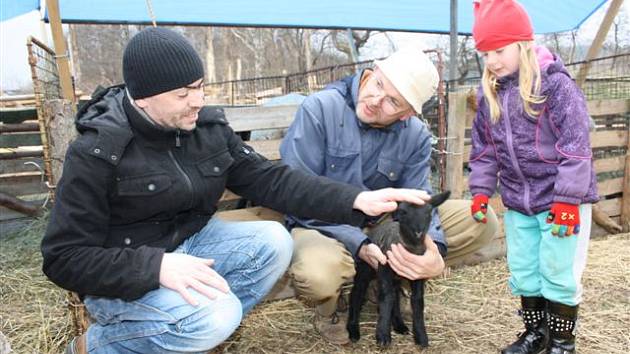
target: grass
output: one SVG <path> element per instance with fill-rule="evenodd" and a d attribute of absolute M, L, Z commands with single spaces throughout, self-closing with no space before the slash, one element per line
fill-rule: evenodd
<path fill-rule="evenodd" d="M 508 274 L 504 258 L 477 265 L 454 269 L 448 277 L 429 281 L 426 296 L 427 327 L 432 345 L 422 353 L 497 353 L 503 345 L 513 340 L 521 327 L 519 319 L 515 314 L 519 300 L 510 295 L 506 285 Z M 43 217 L 21 231 L 0 237 L 0 331 L 8 338 L 14 353 L 60 353 L 73 335 L 74 330 L 68 304 L 67 292 L 50 283 L 42 273 L 39 243 L 47 220 Z M 580 309 L 581 317 L 578 338 L 578 348 L 581 353 L 630 353 L 630 234 L 620 234 L 592 240 L 589 252 L 589 258 L 583 281 L 585 289 L 584 300 Z M 244 320 L 240 328 L 222 345 L 212 352 L 219 353 L 368 353 L 406 353 L 418 351 L 410 336 L 394 335 L 390 349 L 382 350 L 376 346 L 374 338 L 376 311 L 374 306 L 367 306 L 361 321 L 362 340 L 349 346 L 336 346 L 324 342 L 312 328 L 313 310 L 295 298 L 261 304 Z"/>

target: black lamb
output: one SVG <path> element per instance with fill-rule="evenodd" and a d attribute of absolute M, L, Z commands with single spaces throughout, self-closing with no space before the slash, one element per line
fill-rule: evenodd
<path fill-rule="evenodd" d="M 357 265 L 357 270 L 354 280 L 354 284 L 350 297 L 350 303 L 347 327 L 350 339 L 355 343 L 360 338 L 359 325 L 359 316 L 370 281 L 376 277 L 378 286 L 378 318 L 376 330 L 376 340 L 378 345 L 387 346 L 391 344 L 391 327 L 398 333 L 407 334 L 409 331 L 403 320 L 400 310 L 401 278 L 387 265 L 379 265 L 376 272 L 368 263 L 360 261 Z M 372 228 L 368 233 L 371 242 L 379 246 L 384 253 L 391 249 L 392 244 L 401 244 L 409 251 L 415 254 L 422 255 L 426 251 L 424 240 L 431 222 L 433 209 L 443 203 L 451 195 L 449 190 L 432 197 L 429 203 L 422 206 L 401 202 L 396 213 L 398 221 L 389 219 Z M 413 331 L 415 343 L 423 347 L 428 347 L 428 341 L 424 319 L 424 291 L 425 279 L 410 281 L 411 293 L 411 304 L 413 316 Z"/>

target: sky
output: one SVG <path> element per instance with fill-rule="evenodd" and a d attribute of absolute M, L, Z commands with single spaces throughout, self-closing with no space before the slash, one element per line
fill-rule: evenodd
<path fill-rule="evenodd" d="M 30 69 L 28 65 L 26 44 L 28 36 L 32 35 L 53 48 L 52 39 L 49 33 L 49 25 L 39 21 L 40 15 L 37 10 L 0 23 L 0 90 L 3 94 L 19 88 L 31 86 Z M 382 34 L 378 35 L 362 50 L 360 60 L 368 59 L 385 56 L 392 50 L 390 42 L 396 47 L 404 46 L 409 43 L 419 43 L 426 48 L 444 47 L 448 40 L 446 36 L 431 35 L 414 33 L 388 32 L 389 40 Z M 588 45 L 593 39 L 608 7 L 604 5 L 579 28 L 577 37 L 582 44 Z M 630 1 L 625 1 L 618 16 L 623 16 L 625 23 L 624 43 L 628 45 L 630 41 L 628 28 L 630 28 L 630 20 L 624 17 L 630 16 Z"/>

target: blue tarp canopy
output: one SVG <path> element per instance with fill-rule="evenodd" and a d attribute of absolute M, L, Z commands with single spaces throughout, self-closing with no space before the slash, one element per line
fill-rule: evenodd
<path fill-rule="evenodd" d="M 39 9 L 40 0 L 0 0 L 0 21 L 4 21 L 32 11 Z"/>
<path fill-rule="evenodd" d="M 233 0 L 227 1 L 197 0 L 59 0 L 62 23 L 145 24 L 152 23 L 148 3 L 159 25 L 201 25 L 224 26 L 327 28 L 343 28 L 434 33 L 450 33 L 450 0 L 425 1 L 421 0 L 315 0 Z M 531 17 L 536 33 L 562 32 L 576 29 L 607 0 L 521 0 Z M 458 5 L 458 29 L 461 34 L 470 34 L 472 27 L 472 0 L 459 0 Z"/>

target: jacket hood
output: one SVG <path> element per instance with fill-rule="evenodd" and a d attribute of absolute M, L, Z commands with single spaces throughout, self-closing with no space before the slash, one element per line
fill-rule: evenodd
<path fill-rule="evenodd" d="M 540 68 L 542 80 L 543 80 L 552 75 L 558 73 L 564 74 L 570 77 L 570 75 L 560 57 L 553 53 L 543 46 L 535 46 L 534 48 Z M 504 84 L 511 81 L 518 82 L 519 74 L 518 69 L 516 72 L 497 79 L 499 84 Z"/>

